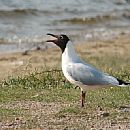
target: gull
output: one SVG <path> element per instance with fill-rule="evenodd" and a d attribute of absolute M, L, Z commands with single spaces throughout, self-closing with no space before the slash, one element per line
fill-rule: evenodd
<path fill-rule="evenodd" d="M 74 46 L 69 37 L 63 34 L 59 35 L 55 35 L 50 33 L 46 34 L 49 35 L 53 37 L 55 37 L 55 39 L 51 40 L 47 40 L 47 42 L 51 42 L 55 44 L 61 49 L 62 53 L 62 70 L 64 75 L 69 82 L 75 85 L 80 87 L 81 89 L 81 107 L 84 107 L 86 91 L 89 89 L 87 88 L 98 88 L 99 85 L 100 87 L 107 86 L 125 86 L 130 85 L 130 83 L 128 83 L 124 81 L 110 75 L 99 70 L 92 65 L 89 64 L 83 61 L 77 54 L 74 48 Z"/>

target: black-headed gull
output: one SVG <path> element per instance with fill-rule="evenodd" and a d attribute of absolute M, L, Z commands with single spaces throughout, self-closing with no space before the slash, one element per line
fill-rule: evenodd
<path fill-rule="evenodd" d="M 73 44 L 67 36 L 62 34 L 60 35 L 56 35 L 48 33 L 47 35 L 49 35 L 54 37 L 57 39 L 51 40 L 46 41 L 48 42 L 52 42 L 56 44 L 61 49 L 62 53 L 62 70 L 64 75 L 70 83 L 74 84 L 75 85 L 80 87 L 81 89 L 81 104 L 82 108 L 84 106 L 86 90 L 88 89 L 88 87 L 90 88 L 94 86 L 95 86 L 95 88 L 100 85 L 101 86 L 105 85 L 106 86 L 110 85 L 115 86 L 125 86 L 130 84 L 130 83 L 127 83 L 119 79 L 109 75 L 110 74 L 104 73 L 102 72 L 91 65 L 87 63 L 80 59 L 80 58 L 77 54 L 74 48 Z"/>

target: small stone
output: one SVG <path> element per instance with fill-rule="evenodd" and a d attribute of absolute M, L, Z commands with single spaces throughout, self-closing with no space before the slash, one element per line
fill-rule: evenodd
<path fill-rule="evenodd" d="M 20 120 L 18 117 L 14 120 Z"/>
<path fill-rule="evenodd" d="M 119 129 L 121 129 L 121 126 L 119 126 Z"/>
<path fill-rule="evenodd" d="M 63 129 L 64 130 L 68 130 L 68 126 Z"/>
<path fill-rule="evenodd" d="M 107 112 L 105 112 L 101 114 L 103 117 L 108 117 L 109 115 L 109 113 Z"/>

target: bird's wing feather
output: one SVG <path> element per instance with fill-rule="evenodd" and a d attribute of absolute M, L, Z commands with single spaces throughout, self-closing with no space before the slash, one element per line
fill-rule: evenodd
<path fill-rule="evenodd" d="M 95 68 L 91 66 L 81 63 L 71 63 L 73 64 L 69 64 L 66 69 L 67 69 L 68 74 L 75 80 L 82 83 L 82 84 L 87 85 L 106 85 L 111 84 L 115 85 L 118 84 L 116 78 L 113 77 L 108 75 L 101 72 Z"/>

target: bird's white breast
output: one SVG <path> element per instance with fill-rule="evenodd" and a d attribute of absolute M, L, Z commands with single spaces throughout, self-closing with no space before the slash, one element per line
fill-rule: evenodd
<path fill-rule="evenodd" d="M 62 63 L 62 70 L 64 75 L 69 82 L 77 86 L 82 86 L 83 84 L 81 82 L 75 81 L 71 75 L 67 72 L 67 65 L 63 65 Z M 67 64 L 70 65 L 72 64 Z"/>
<path fill-rule="evenodd" d="M 76 53 L 73 46 L 73 42 L 72 44 L 70 40 L 68 44 L 67 42 L 67 45 L 63 54 L 62 55 L 62 70 L 64 75 L 70 83 L 75 84 L 73 85 L 81 86 L 81 83 L 77 81 L 75 81 L 71 75 L 67 72 L 67 67 L 70 66 L 78 60 L 79 58 Z"/>

